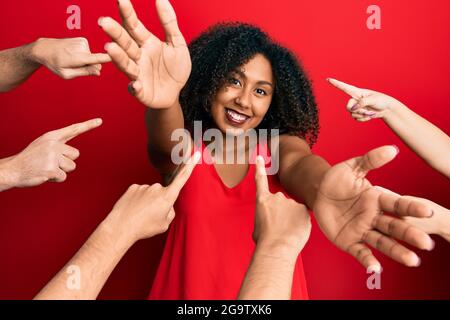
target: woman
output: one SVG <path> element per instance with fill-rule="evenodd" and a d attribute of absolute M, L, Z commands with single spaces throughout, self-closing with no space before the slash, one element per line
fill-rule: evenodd
<path fill-rule="evenodd" d="M 194 120 L 201 120 L 205 129 L 218 128 L 224 138 L 260 128 L 279 129 L 279 169 L 277 175 L 270 178 L 269 185 L 272 192 L 285 190 L 295 199 L 314 209 L 316 218 L 325 234 L 335 245 L 356 257 L 366 267 L 381 267 L 366 244 L 370 245 L 405 265 L 418 266 L 421 260 L 412 252 L 390 238 L 396 237 L 422 249 L 432 249 L 432 239 L 415 228 L 405 234 L 408 225 L 401 220 L 379 215 L 382 210 L 427 217 L 432 213 L 423 205 L 402 206 L 405 200 L 399 196 L 383 195 L 364 178 L 368 171 L 381 166 L 395 157 L 395 149 L 387 147 L 331 168 L 325 160 L 311 153 L 310 146 L 316 140 L 318 131 L 317 110 L 309 82 L 292 53 L 275 43 L 258 28 L 244 24 L 222 24 L 211 28 L 191 43 L 189 50 L 177 24 L 175 13 L 167 0 L 156 0 L 157 11 L 166 34 L 166 43 L 162 42 L 146 29 L 138 19 L 129 0 L 120 0 L 119 4 L 124 28 L 110 18 L 102 18 L 98 23 L 114 41 L 104 46 L 114 62 L 132 81 L 128 89 L 148 108 L 146 117 L 149 139 L 149 155 L 153 164 L 166 179 L 177 169 L 171 155 L 178 142 L 171 140 L 172 133 L 185 127 L 192 130 Z M 255 201 L 254 167 L 251 160 L 258 154 L 273 151 L 264 143 L 258 140 L 258 148 L 234 149 L 234 157 L 240 149 L 246 155 L 244 163 L 220 164 L 224 153 L 203 152 L 205 162 L 198 165 L 180 194 L 175 208 L 176 216 L 169 232 L 161 262 L 149 298 L 170 299 L 235 299 L 249 263 L 254 246 L 251 239 Z M 292 291 L 292 298 L 307 298 L 306 286 L 300 257 L 295 270 Z M 222 149 L 227 155 L 229 146 L 223 143 Z M 394 220 L 395 228 L 386 228 Z"/>

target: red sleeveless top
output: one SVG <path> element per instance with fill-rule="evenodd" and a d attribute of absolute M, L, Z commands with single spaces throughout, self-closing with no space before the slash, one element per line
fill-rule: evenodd
<path fill-rule="evenodd" d="M 239 184 L 229 189 L 223 182 L 215 169 L 208 151 L 202 143 L 202 158 L 193 171 L 191 176 L 181 191 L 175 206 L 176 215 L 169 229 L 162 257 L 148 298 L 161 300 L 184 299 L 195 299 L 231 300 L 236 299 L 248 268 L 255 248 L 252 238 L 256 200 L 255 165 L 250 163 L 247 174 Z M 292 290 L 292 299 L 308 299 L 307 290 L 302 261 L 299 255 L 295 269 Z M 270 192 L 284 191 L 277 176 L 268 176 Z M 266 155 L 266 148 L 257 148 L 252 156 L 253 160 L 257 154 Z"/>

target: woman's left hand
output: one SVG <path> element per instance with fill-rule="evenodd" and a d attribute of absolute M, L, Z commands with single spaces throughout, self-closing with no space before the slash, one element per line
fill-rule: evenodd
<path fill-rule="evenodd" d="M 321 182 L 314 206 L 315 216 L 324 234 L 339 248 L 352 255 L 364 266 L 378 269 L 382 267 L 367 245 L 380 251 L 394 260 L 407 266 L 420 266 L 420 258 L 412 251 L 395 241 L 394 238 L 405 242 L 420 249 L 429 250 L 434 249 L 434 241 L 424 232 L 412 226 L 401 219 L 383 215 L 383 211 L 395 213 L 400 216 L 427 217 L 432 216 L 432 209 L 427 205 L 399 195 L 386 193 L 375 187 L 365 178 L 369 171 L 380 167 L 391 161 L 398 154 L 396 148 L 392 146 L 385 146 L 372 150 L 363 156 L 353 158 L 335 165 L 328 170 Z"/>

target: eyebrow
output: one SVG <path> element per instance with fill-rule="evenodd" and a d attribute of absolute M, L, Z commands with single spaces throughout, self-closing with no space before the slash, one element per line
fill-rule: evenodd
<path fill-rule="evenodd" d="M 263 80 L 261 80 L 257 82 L 257 84 L 262 85 L 268 85 L 273 88 L 274 86 L 271 82 Z M 247 78 L 245 74 L 245 73 L 238 69 L 234 69 L 236 70 L 233 70 L 233 72 L 238 74 L 242 77 L 246 79 Z"/>

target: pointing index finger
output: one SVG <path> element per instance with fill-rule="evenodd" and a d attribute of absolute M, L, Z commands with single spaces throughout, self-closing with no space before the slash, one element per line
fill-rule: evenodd
<path fill-rule="evenodd" d="M 175 201 L 179 194 L 179 193 L 189 178 L 196 165 L 200 159 L 201 155 L 199 151 L 196 151 L 188 160 L 186 164 L 182 167 L 173 180 L 169 186 L 167 186 L 167 190 L 169 194 L 173 201 Z"/>
<path fill-rule="evenodd" d="M 327 81 L 332 85 L 338 89 L 349 95 L 353 98 L 357 100 L 361 98 L 361 93 L 362 95 L 361 89 L 357 87 L 343 82 L 332 78 L 327 78 Z"/>
<path fill-rule="evenodd" d="M 268 182 L 266 173 L 264 160 L 262 156 L 257 156 L 256 161 L 255 179 L 256 183 L 256 187 L 257 197 L 258 197 L 265 194 L 269 192 Z"/>
<path fill-rule="evenodd" d="M 58 139 L 65 143 L 81 134 L 82 134 L 100 126 L 102 123 L 102 119 L 96 118 L 97 119 L 92 119 L 84 122 L 73 124 L 69 126 L 53 131 L 53 135 Z"/>

